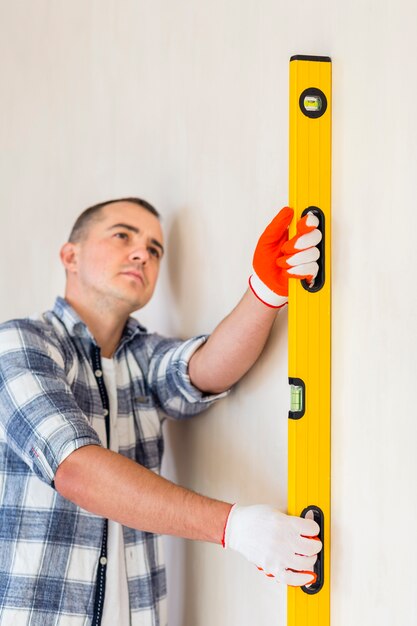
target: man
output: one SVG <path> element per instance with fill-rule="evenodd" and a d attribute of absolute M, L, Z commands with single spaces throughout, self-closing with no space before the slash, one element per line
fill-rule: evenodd
<path fill-rule="evenodd" d="M 315 217 L 310 215 L 298 223 L 298 236 L 288 243 L 287 229 L 292 217 L 292 209 L 283 209 L 262 234 L 256 249 L 250 287 L 236 308 L 222 321 L 209 338 L 199 337 L 184 342 L 150 334 L 129 314 L 143 307 L 153 295 L 164 250 L 162 231 L 156 210 L 144 200 L 129 198 L 93 206 L 80 216 L 60 254 L 66 273 L 65 299 L 58 298 L 53 309 L 34 319 L 13 320 L 0 326 L 0 455 L 2 483 L 2 505 L 0 515 L 0 626 L 128 626 L 165 626 L 165 574 L 159 533 L 218 543 L 238 551 L 267 574 L 294 586 L 314 582 L 314 564 L 322 543 L 314 538 L 320 530 L 314 521 L 290 517 L 266 505 L 244 507 L 207 498 L 173 484 L 158 475 L 162 453 L 161 425 L 166 416 L 177 418 L 196 414 L 220 397 L 250 368 L 261 352 L 279 308 L 287 302 L 288 274 L 313 280 L 317 270 L 319 234 Z"/>

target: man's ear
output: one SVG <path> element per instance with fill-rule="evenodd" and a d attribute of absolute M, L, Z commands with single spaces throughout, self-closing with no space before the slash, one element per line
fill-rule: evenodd
<path fill-rule="evenodd" d="M 61 261 L 64 266 L 65 270 L 70 273 L 76 273 L 78 265 L 78 247 L 76 243 L 67 242 L 61 247 L 60 254 Z"/>

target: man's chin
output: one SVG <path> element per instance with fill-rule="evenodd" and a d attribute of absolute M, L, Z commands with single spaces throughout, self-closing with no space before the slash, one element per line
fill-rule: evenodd
<path fill-rule="evenodd" d="M 149 301 L 151 297 L 133 297 L 125 294 L 121 294 L 119 300 L 121 305 L 126 307 L 129 313 L 129 314 L 134 312 L 144 307 Z"/>

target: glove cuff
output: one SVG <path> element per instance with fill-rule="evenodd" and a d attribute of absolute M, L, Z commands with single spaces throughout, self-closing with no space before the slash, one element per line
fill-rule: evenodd
<path fill-rule="evenodd" d="M 269 307 L 278 309 L 284 306 L 288 301 L 288 297 L 279 295 L 267 287 L 260 279 L 255 272 L 249 277 L 249 285 L 251 289 L 254 294 L 261 302 Z"/>
<path fill-rule="evenodd" d="M 223 548 L 227 549 L 228 545 L 227 544 L 227 535 L 228 525 L 232 512 L 237 505 L 234 503 L 231 507 L 229 511 L 229 513 L 226 519 L 221 543 Z"/>

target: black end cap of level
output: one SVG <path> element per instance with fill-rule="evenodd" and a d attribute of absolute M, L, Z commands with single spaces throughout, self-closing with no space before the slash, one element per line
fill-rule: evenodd
<path fill-rule="evenodd" d="M 290 58 L 290 63 L 291 61 L 300 60 L 305 61 L 324 62 L 331 62 L 331 58 L 326 56 L 315 56 L 299 55 L 295 55 Z"/>

